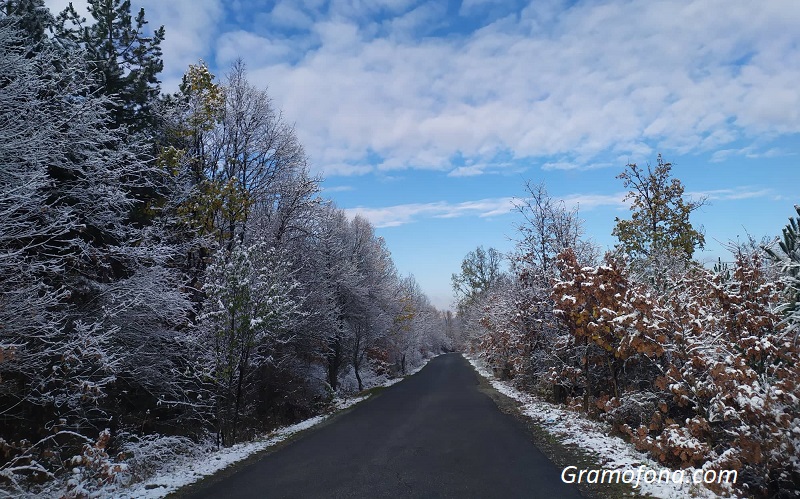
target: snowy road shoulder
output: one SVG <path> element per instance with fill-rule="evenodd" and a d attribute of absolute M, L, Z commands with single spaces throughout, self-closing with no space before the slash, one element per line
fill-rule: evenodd
<path fill-rule="evenodd" d="M 643 472 L 654 470 L 658 473 L 664 468 L 646 454 L 636 450 L 633 445 L 619 437 L 610 435 L 610 428 L 601 422 L 590 420 L 581 414 L 538 399 L 515 388 L 508 382 L 497 380 L 478 358 L 465 354 L 464 356 L 481 376 L 487 379 L 495 390 L 519 402 L 521 412 L 562 443 L 574 446 L 592 455 L 602 469 L 611 474 L 619 470 L 619 478 L 626 472 L 634 474 L 632 482 L 635 491 L 642 495 L 670 499 L 680 499 L 688 497 L 703 498 L 722 498 L 701 484 L 691 483 L 693 476 L 702 475 L 703 471 L 690 468 L 678 473 L 686 479 L 679 484 L 672 480 L 674 473 L 670 473 L 670 479 L 658 480 L 648 483 L 643 478 Z M 564 471 L 567 480 L 577 480 L 576 474 L 580 469 Z M 585 483 L 591 483 L 592 478 L 601 486 L 598 474 L 590 476 L 585 474 L 582 478 Z"/>
<path fill-rule="evenodd" d="M 185 486 L 189 485 L 218 472 L 257 453 L 261 452 L 282 442 L 294 435 L 317 425 L 339 412 L 369 398 L 369 396 L 363 396 L 339 401 L 331 413 L 316 416 L 292 425 L 276 429 L 264 437 L 254 441 L 237 444 L 228 448 L 223 448 L 195 459 L 189 459 L 172 467 L 143 482 L 135 484 L 131 487 L 117 490 L 114 495 L 124 499 L 141 498 L 152 499 L 161 498 Z"/>
<path fill-rule="evenodd" d="M 219 449 L 177 462 L 148 479 L 130 486 L 112 491 L 114 497 L 125 499 L 153 499 L 162 498 L 185 487 L 217 473 L 258 453 L 266 450 L 288 439 L 298 433 L 316 426 L 337 414 L 371 397 L 371 394 L 340 400 L 335 403 L 331 412 L 313 417 L 290 426 L 281 427 L 254 441 L 237 444 L 228 448 Z M 370 389 L 389 387 L 416 373 L 424 367 L 431 358 L 427 360 L 404 377 L 390 379 Z"/>

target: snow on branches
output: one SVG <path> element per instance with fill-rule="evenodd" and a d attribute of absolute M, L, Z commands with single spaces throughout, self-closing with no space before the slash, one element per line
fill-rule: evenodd
<path fill-rule="evenodd" d="M 213 345 L 212 360 L 216 389 L 216 399 L 221 441 L 225 446 L 236 442 L 240 419 L 250 391 L 256 371 L 266 364 L 280 364 L 280 345 L 290 342 L 294 333 L 293 326 L 303 314 L 300 310 L 301 299 L 293 292 L 299 284 L 293 279 L 288 265 L 278 252 L 263 241 L 258 241 L 249 246 L 237 245 L 229 252 L 225 249 L 220 249 L 207 269 L 206 282 L 203 289 L 207 296 L 207 307 L 199 320 L 209 344 Z"/>
<path fill-rule="evenodd" d="M 554 259 L 559 275 L 552 281 L 549 299 L 531 299 L 533 287 L 527 274 L 517 275 L 517 285 L 496 290 L 483 300 L 482 331 L 474 347 L 504 375 L 530 390 L 564 401 L 612 424 L 615 429 L 628 436 L 639 449 L 648 451 L 668 466 L 737 470 L 746 480 L 743 491 L 754 496 L 770 496 L 780 489 L 796 487 L 800 474 L 800 400 L 800 353 L 785 300 L 794 296 L 785 289 L 791 285 L 791 266 L 779 259 L 774 264 L 763 251 L 753 244 L 734 248 L 734 262 L 708 269 L 692 261 L 663 266 L 658 280 L 652 279 L 622 257 L 609 253 L 599 265 L 582 265 L 569 247 Z M 540 307 L 550 306 L 550 321 Z M 528 347 L 536 340 L 537 349 Z"/>

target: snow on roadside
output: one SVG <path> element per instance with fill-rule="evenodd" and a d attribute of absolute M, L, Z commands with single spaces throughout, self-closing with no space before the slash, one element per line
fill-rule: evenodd
<path fill-rule="evenodd" d="M 144 482 L 138 483 L 131 487 L 114 491 L 114 496 L 121 498 L 137 498 L 150 499 L 161 498 L 204 477 L 212 475 L 237 462 L 277 444 L 297 433 L 315 426 L 329 418 L 332 414 L 352 406 L 368 398 L 368 395 L 337 402 L 333 413 L 319 415 L 290 426 L 282 427 L 255 441 L 237 444 L 228 448 L 222 448 L 212 453 L 162 472 Z"/>
<path fill-rule="evenodd" d="M 181 488 L 220 471 L 229 466 L 277 444 L 297 433 L 318 425 L 336 413 L 348 408 L 368 398 L 369 395 L 336 401 L 332 413 L 316 416 L 293 425 L 280 428 L 255 441 L 242 443 L 175 464 L 171 467 L 144 481 L 125 488 L 121 488 L 108 492 L 115 497 L 122 499 L 154 499 L 161 498 Z M 402 381 L 404 376 L 387 380 L 379 385 L 383 387 L 387 387 Z M 414 374 L 423 368 L 431 359 L 424 360 L 420 366 L 412 371 L 408 375 Z"/>
<path fill-rule="evenodd" d="M 562 443 L 575 446 L 594 455 L 598 465 L 605 470 L 631 470 L 635 473 L 639 472 L 640 467 L 660 471 L 664 467 L 644 453 L 636 450 L 634 446 L 621 438 L 610 434 L 608 425 L 588 419 L 581 414 L 538 399 L 515 388 L 508 382 L 497 380 L 478 358 L 464 354 L 467 359 L 480 375 L 487 379 L 497 391 L 520 402 L 523 414 L 536 421 L 544 429 L 559 439 Z M 687 497 L 704 498 L 716 498 L 721 497 L 701 484 L 685 483 L 674 483 L 670 480 L 652 483 L 647 483 L 642 480 L 636 489 L 639 494 L 668 499 L 682 499 Z M 685 470 L 685 479 L 690 480 L 695 469 L 689 468 Z"/>

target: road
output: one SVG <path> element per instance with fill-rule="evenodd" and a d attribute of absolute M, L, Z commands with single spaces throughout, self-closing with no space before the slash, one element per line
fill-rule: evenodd
<path fill-rule="evenodd" d="M 295 441 L 221 480 L 195 491 L 191 498 L 369 498 L 392 497 L 461 498 L 511 498 L 515 497 L 556 499 L 580 497 L 577 489 L 561 482 L 560 471 L 533 445 L 525 427 L 513 417 L 500 411 L 490 397 L 478 389 L 478 376 L 461 354 L 447 354 L 434 359 L 416 375 L 390 387 L 324 426 L 311 430 Z"/>

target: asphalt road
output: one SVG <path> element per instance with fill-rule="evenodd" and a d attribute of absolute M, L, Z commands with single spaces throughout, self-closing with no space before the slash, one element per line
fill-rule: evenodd
<path fill-rule="evenodd" d="M 465 498 L 511 498 L 515 497 L 555 499 L 580 497 L 577 489 L 561 482 L 560 471 L 534 446 L 526 429 L 512 416 L 502 413 L 487 395 L 478 390 L 478 376 L 460 354 L 448 354 L 436 358 L 417 374 L 389 388 L 328 424 L 308 432 L 297 440 L 190 496 L 194 498 L 375 498 L 386 497 Z"/>

